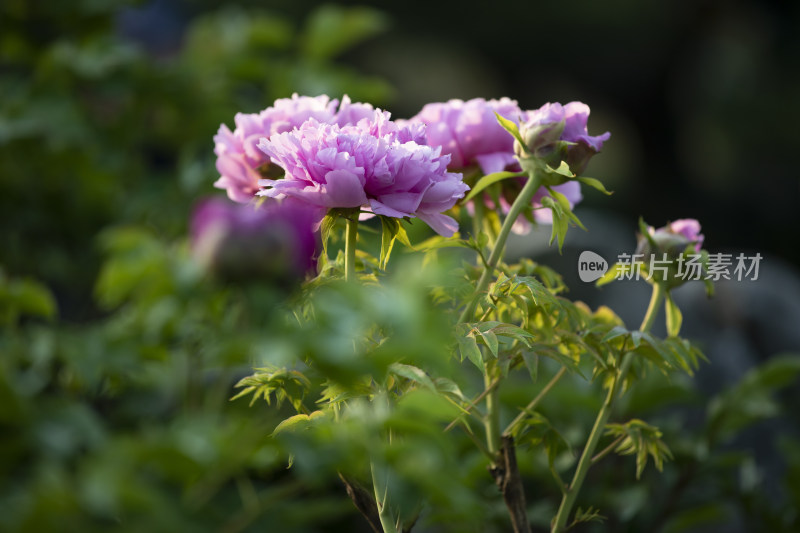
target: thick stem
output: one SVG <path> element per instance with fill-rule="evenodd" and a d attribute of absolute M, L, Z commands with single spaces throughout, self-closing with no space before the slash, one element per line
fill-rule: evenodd
<path fill-rule="evenodd" d="M 502 447 L 500 451 L 501 461 L 498 465 L 490 468 L 491 472 L 507 506 L 512 524 L 513 533 L 530 533 L 530 527 L 527 516 L 527 509 L 522 481 L 518 468 L 516 459 L 514 439 L 508 435 L 503 435 L 501 443 Z"/>
<path fill-rule="evenodd" d="M 507 239 L 516 220 L 524 208 L 531 203 L 532 198 L 541 185 L 541 178 L 535 173 L 531 173 L 524 187 L 512 205 L 507 216 L 504 221 L 483 273 L 476 287 L 474 295 L 460 316 L 459 322 L 466 322 L 472 318 L 477 304 L 477 295 L 486 290 L 503 253 Z"/>
<path fill-rule="evenodd" d="M 605 400 L 599 412 L 575 471 L 572 482 L 567 488 L 552 526 L 551 533 L 560 533 L 564 530 L 587 473 L 592 464 L 592 457 L 602 435 L 615 400 L 618 396 L 633 360 L 633 353 L 629 352 L 623 356 L 623 360 L 619 371 L 609 389 Z M 646 315 L 640 328 L 641 332 L 647 332 L 651 329 L 665 295 L 665 290 L 662 284 L 655 283 L 653 287 L 653 291 Z"/>
<path fill-rule="evenodd" d="M 345 279 L 348 281 L 355 281 L 355 267 L 356 247 L 358 223 L 358 215 L 357 212 L 347 217 L 345 245 Z"/>
<path fill-rule="evenodd" d="M 375 501 L 368 491 L 363 488 L 355 482 L 346 478 L 343 474 L 339 473 L 339 477 L 344 484 L 348 495 L 351 499 L 358 510 L 365 518 L 375 533 L 382 533 L 382 528 L 378 508 Z"/>
<path fill-rule="evenodd" d="M 486 397 L 486 407 L 487 411 L 485 419 L 485 423 L 487 446 L 490 455 L 495 458 L 495 462 L 500 450 L 500 409 L 498 393 L 498 388 L 495 384 L 495 380 L 501 379 L 496 374 L 496 364 L 492 361 L 486 365 L 486 373 L 484 377 L 485 385 L 485 389 L 489 391 Z"/>

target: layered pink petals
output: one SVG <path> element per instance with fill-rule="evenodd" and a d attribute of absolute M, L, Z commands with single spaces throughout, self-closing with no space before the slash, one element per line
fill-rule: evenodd
<path fill-rule="evenodd" d="M 329 208 L 361 208 L 376 214 L 398 218 L 418 217 L 438 232 L 449 237 L 458 229 L 455 220 L 440 213 L 451 208 L 468 189 L 461 175 L 447 171 L 449 156 L 441 154 L 441 150 L 420 144 L 424 139 L 424 129 L 417 124 L 399 125 L 389 120 L 389 114 L 377 110 L 354 125 L 325 124 L 311 119 L 298 129 L 262 139 L 258 147 L 275 163 L 286 171 L 285 177 L 278 180 L 264 179 L 259 182 L 264 189 L 258 194 L 274 198 L 291 197 L 315 206 Z"/>

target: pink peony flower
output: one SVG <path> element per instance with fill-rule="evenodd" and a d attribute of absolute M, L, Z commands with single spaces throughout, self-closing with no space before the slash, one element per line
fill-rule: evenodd
<path fill-rule="evenodd" d="M 513 149 L 513 139 L 505 129 L 498 123 L 495 113 L 514 121 L 518 120 L 522 113 L 515 101 L 508 98 L 497 100 L 486 100 L 482 98 L 475 98 L 466 102 L 456 99 L 443 103 L 429 103 L 409 122 L 420 122 L 427 125 L 426 134 L 429 146 L 442 147 L 442 153 L 451 155 L 450 168 L 455 170 L 462 169 L 477 164 L 485 174 L 502 171 L 516 162 Z"/>
<path fill-rule="evenodd" d="M 575 101 L 563 108 L 558 104 L 547 104 L 537 111 L 522 112 L 516 102 L 507 98 L 488 100 L 477 98 L 465 102 L 461 100 L 427 104 L 410 122 L 421 122 L 427 125 L 426 135 L 429 146 L 441 147 L 443 154 L 451 154 L 450 170 L 457 170 L 477 164 L 483 173 L 488 174 L 505 170 L 519 171 L 520 167 L 514 152 L 514 138 L 498 123 L 495 113 L 515 122 L 523 119 L 533 124 L 544 123 L 551 129 L 557 129 L 553 142 L 564 136 L 573 143 L 581 139 L 581 121 L 585 132 L 588 107 Z M 533 198 L 534 217 L 537 222 L 552 224 L 552 212 L 548 209 L 541 209 L 541 199 L 549 193 L 543 186 Z M 568 197 L 571 207 L 580 202 L 582 197 L 579 183 L 574 181 L 558 185 L 553 188 Z M 508 212 L 513 197 L 506 199 L 510 190 L 516 195 L 524 179 L 508 181 L 501 183 L 507 194 L 501 195 L 500 207 L 504 213 Z M 530 230 L 530 223 L 521 216 L 513 225 L 513 232 L 526 235 Z M 597 138 L 585 136 L 591 143 L 600 144 L 611 134 L 605 134 Z M 487 194 L 482 196 L 485 203 L 490 209 L 496 207 Z M 567 114 L 569 128 L 560 129 L 560 123 Z M 468 210 L 473 211 L 472 205 L 467 205 Z"/>
<path fill-rule="evenodd" d="M 289 98 L 276 100 L 273 106 L 254 114 L 238 113 L 235 117 L 236 128 L 233 132 L 223 123 L 214 139 L 217 158 L 216 166 L 221 176 L 215 183 L 216 188 L 226 189 L 229 197 L 236 202 L 245 203 L 252 200 L 259 189 L 258 181 L 265 177 L 274 177 L 279 170 L 257 146 L 261 138 L 296 129 L 310 118 L 323 123 L 333 123 L 341 125 L 353 124 L 365 118 L 372 118 L 376 112 L 370 104 L 352 103 L 345 94 L 337 110 L 338 101 L 324 95 L 315 97 L 299 96 L 295 93 Z"/>
<path fill-rule="evenodd" d="M 424 126 L 417 124 L 398 125 L 390 120 L 387 112 L 375 110 L 370 117 L 361 118 L 356 125 L 349 124 L 341 125 L 309 120 L 298 129 L 263 138 L 258 146 L 274 162 L 287 172 L 283 179 L 264 179 L 259 182 L 265 188 L 258 194 L 274 198 L 294 198 L 315 207 L 330 208 L 362 208 L 376 214 L 394 217 L 417 217 L 442 235 L 451 236 L 458 228 L 457 221 L 441 213 L 450 208 L 469 190 L 459 174 L 446 171 L 450 156 L 440 154 L 442 150 L 424 145 Z"/>

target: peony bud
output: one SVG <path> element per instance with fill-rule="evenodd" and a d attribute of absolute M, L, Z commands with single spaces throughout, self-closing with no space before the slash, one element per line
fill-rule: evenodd
<path fill-rule="evenodd" d="M 563 106 L 558 103 L 548 103 L 537 110 L 527 112 L 527 119 L 519 131 L 526 145 L 527 154 L 520 146 L 515 147 L 516 154 L 522 157 L 534 157 L 555 168 L 564 160 L 574 174 L 581 174 L 587 165 L 591 157 L 600 151 L 604 142 L 610 138 L 610 132 L 597 136 L 590 136 L 586 127 L 590 111 L 588 106 L 580 102 L 571 102 Z"/>
<path fill-rule="evenodd" d="M 687 252 L 700 252 L 704 237 L 700 232 L 700 223 L 694 219 L 681 219 L 670 223 L 661 228 L 656 229 L 651 226 L 646 227 L 647 233 L 639 235 L 636 254 L 640 254 L 644 269 L 652 280 L 658 282 L 667 282 L 670 287 L 680 286 L 685 281 L 682 270 L 682 265 L 687 259 Z"/>

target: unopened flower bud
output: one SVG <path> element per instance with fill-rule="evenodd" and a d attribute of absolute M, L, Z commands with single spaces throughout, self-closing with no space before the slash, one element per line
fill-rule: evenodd
<path fill-rule="evenodd" d="M 646 272 L 655 282 L 667 282 L 670 287 L 680 286 L 685 280 L 683 276 L 682 267 L 687 260 L 687 251 L 700 252 L 704 237 L 700 232 L 700 223 L 694 219 L 681 219 L 670 223 L 662 228 L 656 229 L 651 226 L 647 226 L 647 235 L 639 235 L 636 253 L 640 255 Z"/>
<path fill-rule="evenodd" d="M 558 167 L 561 161 L 566 161 L 574 174 L 581 174 L 592 156 L 600 151 L 604 142 L 610 138 L 610 132 L 597 136 L 590 136 L 586 127 L 590 111 L 588 106 L 580 102 L 571 102 L 563 106 L 558 103 L 549 103 L 536 110 L 527 112 L 527 121 L 522 125 L 520 133 L 525 143 L 528 157 L 533 156 L 545 162 L 552 167 Z M 522 155 L 519 150 L 517 155 Z"/>

